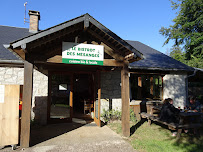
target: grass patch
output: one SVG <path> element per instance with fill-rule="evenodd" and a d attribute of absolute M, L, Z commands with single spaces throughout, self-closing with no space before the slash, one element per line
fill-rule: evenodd
<path fill-rule="evenodd" d="M 128 142 L 129 141 L 133 147 L 133 148 L 140 152 L 202 152 L 203 150 L 203 136 L 202 136 L 198 138 L 193 135 L 190 135 L 182 133 L 179 141 L 177 141 L 176 137 L 172 137 L 171 135 L 171 131 L 166 128 L 159 126 L 161 125 L 152 124 L 150 127 L 146 122 L 139 124 L 138 125 L 139 121 L 138 123 L 131 127 L 131 131 L 133 131 L 132 135 L 128 138 Z M 107 125 L 117 133 L 120 134 L 122 133 L 121 124 L 119 123 L 112 123 Z"/>
<path fill-rule="evenodd" d="M 115 122 L 117 123 L 114 122 L 112 123 L 108 123 L 108 127 L 110 128 L 118 134 L 120 134 L 121 136 L 122 130 L 121 123 Z"/>

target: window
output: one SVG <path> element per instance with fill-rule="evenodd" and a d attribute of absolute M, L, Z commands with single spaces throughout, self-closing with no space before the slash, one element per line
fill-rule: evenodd
<path fill-rule="evenodd" d="M 161 75 L 148 75 L 132 74 L 131 72 L 130 79 L 130 83 L 131 99 L 134 100 L 162 100 L 163 88 L 163 80 Z"/>

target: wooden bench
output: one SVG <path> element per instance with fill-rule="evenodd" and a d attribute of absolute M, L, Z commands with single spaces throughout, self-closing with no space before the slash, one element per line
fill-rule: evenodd
<path fill-rule="evenodd" d="M 165 122 L 160 120 L 158 117 L 151 114 L 145 113 L 147 112 L 142 112 L 141 114 L 140 112 L 141 118 L 146 118 L 148 120 L 148 124 L 151 125 L 151 121 L 153 121 L 169 126 L 167 127 L 171 127 L 169 128 L 174 130 L 177 129 L 178 124 L 170 123 Z"/>
<path fill-rule="evenodd" d="M 185 124 L 181 125 L 183 124 L 173 123 L 169 123 L 162 121 L 157 117 L 151 114 L 145 113 L 147 112 L 144 112 L 140 113 L 141 118 L 146 118 L 148 120 L 148 124 L 151 125 L 152 121 L 160 123 L 165 125 L 168 126 L 169 129 L 174 130 L 178 130 L 177 137 L 178 138 L 180 138 L 181 134 L 183 129 L 198 128 L 202 127 L 202 124 L 201 123 L 189 124 Z"/>

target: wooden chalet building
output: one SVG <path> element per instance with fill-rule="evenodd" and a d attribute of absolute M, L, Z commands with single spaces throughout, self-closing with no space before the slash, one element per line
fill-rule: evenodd
<path fill-rule="evenodd" d="M 97 125 L 101 125 L 100 115 L 103 109 L 114 109 L 122 111 L 122 130 L 124 136 L 130 136 L 130 124 L 129 105 L 137 104 L 136 102 L 147 100 L 162 100 L 167 97 L 174 98 L 176 106 L 183 106 L 186 104 L 187 90 L 187 75 L 193 73 L 193 68 L 187 66 L 137 41 L 127 41 L 122 39 L 88 14 L 83 15 L 47 29 L 43 30 L 38 30 L 38 24 L 40 17 L 40 13 L 36 11 L 30 11 L 30 29 L 4 26 L 0 26 L 0 43 L 0 85 L 19 85 L 19 98 L 23 100 L 22 109 L 21 130 L 20 145 L 23 147 L 29 147 L 30 127 L 30 119 L 34 120 L 42 124 L 72 121 L 72 118 L 80 113 L 85 113 L 89 112 Z M 15 119 L 17 126 L 19 122 Z M 78 56 L 78 58 L 73 57 Z"/>

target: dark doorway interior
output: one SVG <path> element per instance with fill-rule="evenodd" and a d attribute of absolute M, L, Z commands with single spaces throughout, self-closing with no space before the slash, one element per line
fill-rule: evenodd
<path fill-rule="evenodd" d="M 71 84 L 71 76 L 69 75 L 64 75 L 60 73 L 54 73 L 56 74 L 52 74 L 50 78 L 51 80 L 51 95 L 50 112 L 50 118 L 53 119 L 69 119 L 70 117 L 70 103 L 69 99 Z"/>
<path fill-rule="evenodd" d="M 93 78 L 94 80 L 93 74 L 75 74 L 74 76 L 73 99 L 73 117 L 88 117 L 88 115 L 90 119 L 91 115 L 93 118 L 94 105 L 93 107 L 94 99 L 94 83 Z"/>
<path fill-rule="evenodd" d="M 94 86 L 94 76 L 96 76 L 92 73 L 72 73 L 52 72 L 54 73 L 50 73 L 49 80 L 49 86 L 50 102 L 49 119 L 51 123 L 58 122 L 68 122 L 72 120 L 72 118 L 77 118 L 85 120 L 90 121 L 94 118 Z M 71 104 L 70 102 L 74 103 L 73 104 L 72 108 L 73 106 L 72 112 L 73 110 L 73 116 L 71 113 Z M 72 87 L 73 95 L 71 99 L 70 93 Z M 72 99 L 71 101 L 69 100 Z"/>

